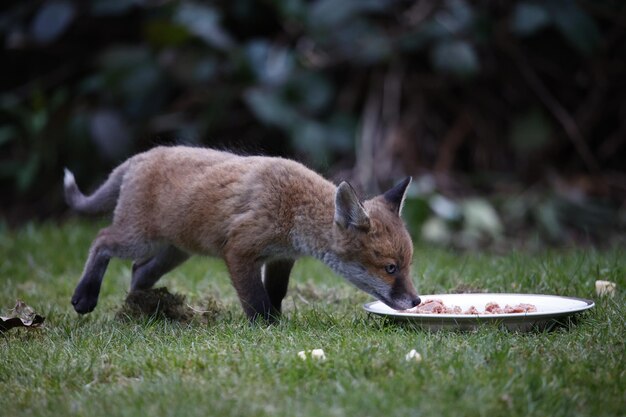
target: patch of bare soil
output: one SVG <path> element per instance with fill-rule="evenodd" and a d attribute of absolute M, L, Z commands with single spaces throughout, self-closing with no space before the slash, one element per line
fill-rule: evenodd
<path fill-rule="evenodd" d="M 134 291 L 128 294 L 123 305 L 117 312 L 116 317 L 122 320 L 133 320 L 148 317 L 188 323 L 195 319 L 205 323 L 214 323 L 223 312 L 224 308 L 220 301 L 212 296 L 207 296 L 202 299 L 199 306 L 195 307 L 189 305 L 186 301 L 186 296 L 179 293 L 170 293 L 166 287 L 160 287 L 151 289 Z"/>
<path fill-rule="evenodd" d="M 115 316 L 119 319 L 136 319 L 148 316 L 157 318 L 183 322 L 188 322 L 192 319 L 194 312 L 185 302 L 185 296 L 177 293 L 171 294 L 168 289 L 164 287 L 151 289 L 134 291 L 129 293 L 126 298 L 125 302 Z"/>

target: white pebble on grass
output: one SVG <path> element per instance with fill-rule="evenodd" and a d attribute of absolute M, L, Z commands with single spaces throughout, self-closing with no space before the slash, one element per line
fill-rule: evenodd
<path fill-rule="evenodd" d="M 422 357 L 421 354 L 414 349 L 412 349 L 409 353 L 405 355 L 405 360 L 418 363 L 422 361 Z"/>
<path fill-rule="evenodd" d="M 321 349 L 313 349 L 311 352 L 311 358 L 313 359 L 322 361 L 326 359 L 326 357 L 324 351 Z"/>
<path fill-rule="evenodd" d="M 616 287 L 617 287 L 616 283 L 610 281 L 600 280 L 595 281 L 596 294 L 599 296 L 611 296 L 611 297 L 615 295 Z"/>
<path fill-rule="evenodd" d="M 300 359 L 305 360 L 309 357 L 313 360 L 319 361 L 323 361 L 327 359 L 326 358 L 324 351 L 321 349 L 312 349 L 314 350 L 302 351 L 298 352 L 298 354 L 297 354 Z"/>

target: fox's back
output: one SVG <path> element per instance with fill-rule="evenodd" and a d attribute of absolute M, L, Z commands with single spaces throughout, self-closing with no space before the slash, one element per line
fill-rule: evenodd
<path fill-rule="evenodd" d="M 249 157 L 208 149 L 177 146 L 173 147 L 159 147 L 133 157 L 123 183 L 115 215 L 115 222 L 126 223 L 139 227 L 149 238 L 167 240 L 188 251 L 218 254 L 223 246 L 236 237 L 238 228 L 245 227 L 247 236 L 254 236 L 258 241 L 286 238 L 300 210 L 308 205 L 315 206 L 322 202 L 329 202 L 335 189 L 334 185 L 297 162 L 279 158 L 253 156 Z"/>

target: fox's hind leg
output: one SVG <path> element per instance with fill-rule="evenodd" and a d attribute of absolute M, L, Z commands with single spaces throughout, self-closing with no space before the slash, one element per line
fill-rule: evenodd
<path fill-rule="evenodd" d="M 132 272 L 131 291 L 149 289 L 165 274 L 184 262 L 189 258 L 189 254 L 169 244 L 153 257 L 141 263 L 134 263 Z"/>
<path fill-rule="evenodd" d="M 134 259 L 148 258 L 154 254 L 156 246 L 145 241 L 138 239 L 136 234 L 129 230 L 111 226 L 101 230 L 92 244 L 82 277 L 76 288 L 71 301 L 75 310 L 80 314 L 90 313 L 96 306 L 103 277 L 111 257 Z"/>
<path fill-rule="evenodd" d="M 263 279 L 264 285 L 269 297 L 274 314 L 281 314 L 281 304 L 287 292 L 290 272 L 294 264 L 294 260 L 288 259 L 278 260 L 266 263 Z"/>

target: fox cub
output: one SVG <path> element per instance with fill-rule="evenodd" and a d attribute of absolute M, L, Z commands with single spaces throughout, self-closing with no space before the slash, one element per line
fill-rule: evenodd
<path fill-rule="evenodd" d="M 112 224 L 101 230 L 93 242 L 80 280 L 71 301 L 76 311 L 81 314 L 90 313 L 96 306 L 104 273 L 111 257 L 133 259 L 131 291 L 150 288 L 166 273 L 182 263 L 193 254 L 218 256 L 224 259 L 243 309 L 250 320 L 261 317 L 271 321 L 280 314 L 282 301 L 287 291 L 289 275 L 296 258 L 307 255 L 317 258 L 357 287 L 396 309 L 407 309 L 421 303 L 410 277 L 413 245 L 400 215 L 410 177 L 383 194 L 362 202 L 347 182 L 335 185 L 295 161 L 275 157 L 245 156 L 210 149 L 176 146 L 158 147 L 130 158 L 113 170 L 104 184 L 89 197 L 80 193 L 72 172 L 65 170 L 64 189 L 67 203 L 75 210 L 86 213 L 113 212 Z"/>

